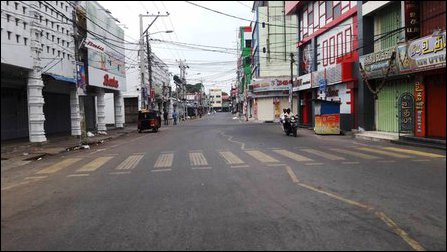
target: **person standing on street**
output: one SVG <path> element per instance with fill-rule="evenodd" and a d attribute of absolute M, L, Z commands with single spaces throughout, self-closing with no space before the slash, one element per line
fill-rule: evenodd
<path fill-rule="evenodd" d="M 163 115 L 164 121 L 164 125 L 169 125 L 168 120 L 168 113 L 166 109 L 165 108 Z"/>
<path fill-rule="evenodd" d="M 177 113 L 175 109 L 172 114 L 174 125 L 177 125 Z"/>

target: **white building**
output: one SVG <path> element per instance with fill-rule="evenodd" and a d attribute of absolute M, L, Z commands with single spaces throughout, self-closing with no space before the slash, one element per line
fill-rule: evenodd
<path fill-rule="evenodd" d="M 77 51 L 84 70 L 80 75 L 85 82 L 85 74 L 88 73 L 88 81 L 84 87 L 86 95 L 79 96 L 76 84 L 77 74 L 74 53 L 75 48 L 73 24 L 73 6 L 79 2 L 69 1 L 1 1 L 2 14 L 1 31 L 1 72 L 2 140 L 28 137 L 30 142 L 45 142 L 50 134 L 70 134 L 74 136 L 81 136 L 81 115 L 85 115 L 87 129 L 105 130 L 104 94 L 108 92 L 113 93 L 116 125 L 121 128 L 124 122 L 122 98 L 120 91 L 125 89 L 124 58 L 124 51 L 118 48 L 123 46 L 123 30 L 116 25 L 112 16 L 96 2 L 81 2 L 77 17 L 81 19 L 79 33 L 84 42 Z"/>
<path fill-rule="evenodd" d="M 217 111 L 221 111 L 222 107 L 222 89 L 209 89 L 209 97 L 210 107 L 215 110 Z"/>
<path fill-rule="evenodd" d="M 291 100 L 288 93 L 290 81 L 291 52 L 295 55 L 295 60 L 297 51 L 296 46 L 297 39 L 296 32 L 297 16 L 284 16 L 284 1 L 254 1 L 253 8 L 256 22 L 252 22 L 252 80 L 249 87 L 248 98 L 252 100 L 249 113 L 253 115 L 255 119 L 263 121 L 269 121 L 278 120 L 283 108 L 290 108 Z M 297 76 L 296 62 L 294 66 L 294 75 Z M 296 114 L 296 101 L 292 109 Z"/>
<path fill-rule="evenodd" d="M 79 104 L 76 93 L 74 52 L 72 14 L 72 3 L 64 1 L 1 1 L 1 42 L 1 105 L 2 109 L 1 140 L 29 137 L 30 142 L 45 142 L 47 134 L 62 133 L 77 135 L 81 134 L 80 127 Z"/>

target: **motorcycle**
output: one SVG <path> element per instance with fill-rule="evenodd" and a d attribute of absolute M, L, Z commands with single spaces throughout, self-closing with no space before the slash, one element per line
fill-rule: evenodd
<path fill-rule="evenodd" d="M 289 117 L 285 117 L 283 125 L 284 127 L 284 131 L 288 137 L 291 133 L 294 137 L 297 137 L 297 131 L 298 125 L 297 118 L 293 115 Z"/>

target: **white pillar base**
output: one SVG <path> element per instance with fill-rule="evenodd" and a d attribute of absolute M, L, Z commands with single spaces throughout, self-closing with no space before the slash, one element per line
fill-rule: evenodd
<path fill-rule="evenodd" d="M 81 134 L 81 121 L 80 110 L 79 99 L 78 94 L 76 90 L 72 90 L 70 93 L 70 100 L 71 120 L 71 135 L 74 136 L 80 136 Z"/>
<path fill-rule="evenodd" d="M 98 131 L 105 131 L 107 130 L 105 120 L 105 93 L 103 89 L 99 89 L 97 96 L 97 115 L 98 121 L 97 123 Z"/>
<path fill-rule="evenodd" d="M 42 90 L 44 86 L 43 82 L 41 78 L 41 71 L 34 70 L 29 73 L 28 80 L 27 88 L 28 106 L 29 134 L 29 138 L 30 142 L 43 142 L 47 141 L 44 128 L 45 116 L 43 112 L 44 100 Z"/>
<path fill-rule="evenodd" d="M 119 90 L 117 93 L 114 93 L 114 98 L 115 116 L 115 127 L 119 128 L 123 128 L 125 119 L 124 116 L 124 103 L 122 94 Z"/>

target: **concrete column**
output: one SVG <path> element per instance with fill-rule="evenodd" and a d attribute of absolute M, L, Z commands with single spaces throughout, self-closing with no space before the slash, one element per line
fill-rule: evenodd
<path fill-rule="evenodd" d="M 124 126 L 124 119 L 125 121 L 124 114 L 124 105 L 122 93 L 119 91 L 114 93 L 114 97 L 115 115 L 115 127 L 119 128 L 123 128 Z"/>
<path fill-rule="evenodd" d="M 97 115 L 98 121 L 97 123 L 98 131 L 106 131 L 105 116 L 105 93 L 103 89 L 99 89 L 98 93 L 97 94 Z"/>
<path fill-rule="evenodd" d="M 79 98 L 76 90 L 72 90 L 70 93 L 70 100 L 71 120 L 71 135 L 74 136 L 80 136 L 81 134 L 81 120 L 80 111 Z"/>
<path fill-rule="evenodd" d="M 45 134 L 44 126 L 45 118 L 43 111 L 44 101 L 42 90 L 44 86 L 43 82 L 41 78 L 41 73 L 40 69 L 35 69 L 29 73 L 27 89 L 28 107 L 29 133 L 29 138 L 30 142 L 43 142 L 47 141 Z"/>
<path fill-rule="evenodd" d="M 30 26 L 31 32 L 31 48 L 33 64 L 33 69 L 29 72 L 28 77 L 27 89 L 28 109 L 29 137 L 30 142 L 43 142 L 47 141 L 45 134 L 44 126 L 45 118 L 43 111 L 44 101 L 42 90 L 44 86 L 42 78 L 42 70 L 40 54 L 42 50 L 41 46 L 41 36 L 39 35 L 42 30 L 37 27 L 36 21 L 32 21 Z M 34 12 L 29 13 L 33 16 Z"/>

